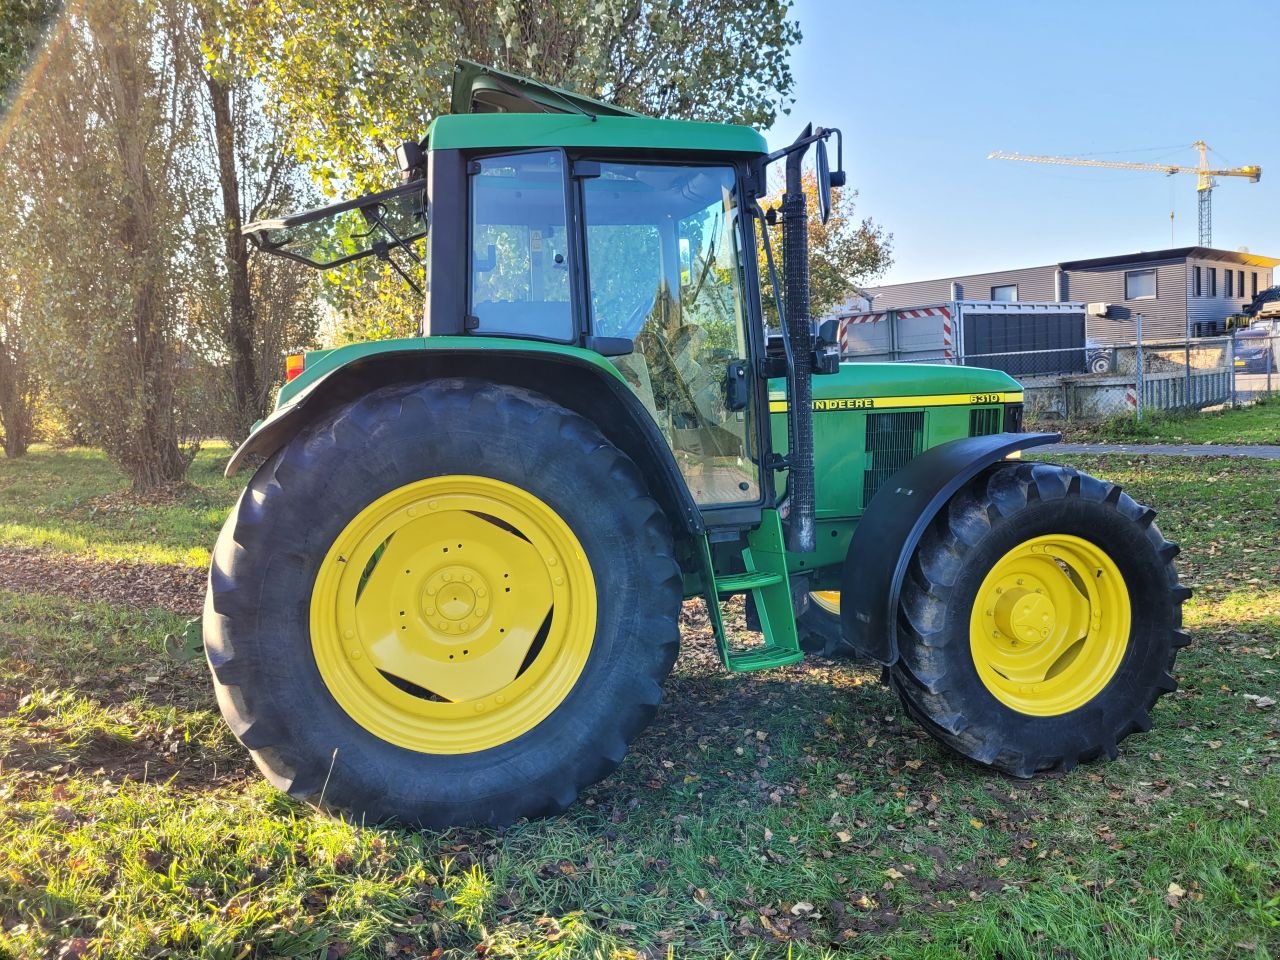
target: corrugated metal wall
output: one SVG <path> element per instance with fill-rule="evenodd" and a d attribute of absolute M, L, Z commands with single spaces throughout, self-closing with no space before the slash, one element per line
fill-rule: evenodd
<path fill-rule="evenodd" d="M 1052 302 L 1056 300 L 1053 287 L 1057 265 L 1037 267 L 891 285 L 869 288 L 867 292 L 874 295 L 873 310 L 905 308 L 957 299 L 966 300 L 991 300 L 991 287 L 1018 284 L 1018 301 L 1039 302 Z M 952 282 L 961 286 L 958 296 L 952 297 Z"/>
<path fill-rule="evenodd" d="M 1217 261 L 1190 259 L 1187 270 L 1189 295 L 1188 304 L 1188 319 L 1191 324 L 1208 321 L 1221 321 L 1230 315 L 1239 313 L 1253 300 L 1252 275 L 1257 273 L 1257 289 L 1260 291 L 1272 286 L 1273 268 L 1266 267 L 1244 266 Z M 1245 287 L 1242 296 L 1238 282 L 1233 282 L 1231 298 L 1226 296 L 1225 273 L 1229 269 L 1238 280 L 1239 270 L 1244 272 Z M 1197 297 L 1194 292 L 1194 267 L 1200 267 L 1201 283 L 1201 294 Z M 1216 271 L 1217 296 L 1211 296 L 1210 270 Z"/>
<path fill-rule="evenodd" d="M 1141 312 L 1144 319 L 1143 340 L 1179 339 L 1187 336 L 1187 267 L 1184 259 L 1089 268 L 1075 268 L 1068 270 L 1065 283 L 1069 299 L 1087 303 L 1106 302 L 1112 305 L 1109 318 L 1088 317 L 1087 332 L 1089 339 L 1104 344 L 1130 343 L 1136 338 L 1136 324 L 1132 315 Z M 1125 275 L 1129 270 L 1156 269 L 1156 297 L 1152 299 L 1125 300 Z"/>

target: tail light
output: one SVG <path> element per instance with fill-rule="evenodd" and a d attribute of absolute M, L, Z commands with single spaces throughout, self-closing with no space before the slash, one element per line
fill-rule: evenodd
<path fill-rule="evenodd" d="M 286 356 L 285 361 L 285 383 L 290 382 L 302 374 L 305 368 L 305 354 L 291 354 Z"/>

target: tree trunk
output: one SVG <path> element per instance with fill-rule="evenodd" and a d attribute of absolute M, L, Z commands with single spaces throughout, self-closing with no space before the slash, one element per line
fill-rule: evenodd
<path fill-rule="evenodd" d="M 230 284 L 226 344 L 229 353 L 230 389 L 230 440 L 238 442 L 247 436 L 254 422 L 258 419 L 259 375 L 255 361 L 255 314 L 250 282 L 248 246 L 241 232 L 241 192 L 235 154 L 235 119 L 232 112 L 230 89 L 227 83 L 212 76 L 206 76 L 215 135 L 219 185 L 222 203 L 225 264 Z"/>
<path fill-rule="evenodd" d="M 21 334 L 12 330 L 0 332 L 0 373 L 0 423 L 3 427 L 5 457 L 16 458 L 25 455 L 29 447 L 34 427 L 34 391 L 29 364 Z"/>

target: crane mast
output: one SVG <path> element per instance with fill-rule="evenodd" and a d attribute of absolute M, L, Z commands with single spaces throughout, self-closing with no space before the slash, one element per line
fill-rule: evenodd
<path fill-rule="evenodd" d="M 1160 172 L 1170 176 L 1178 174 L 1194 174 L 1197 178 L 1198 214 L 1198 236 L 1200 246 L 1212 246 L 1212 192 L 1216 184 L 1216 177 L 1243 177 L 1254 183 L 1259 181 L 1262 171 L 1260 165 L 1248 165 L 1226 169 L 1213 169 L 1209 167 L 1207 154 L 1209 149 L 1203 140 L 1197 140 L 1192 146 L 1198 151 L 1199 161 L 1197 166 L 1103 160 L 1079 157 L 1046 156 L 994 151 L 987 159 L 1012 160 L 1034 163 Z"/>

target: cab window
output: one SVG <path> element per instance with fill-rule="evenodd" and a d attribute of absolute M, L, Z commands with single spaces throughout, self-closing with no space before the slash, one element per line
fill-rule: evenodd
<path fill-rule="evenodd" d="M 575 340 L 567 244 L 564 157 L 557 151 L 550 151 L 480 159 L 471 178 L 470 309 L 476 333 L 509 335 L 563 341 Z"/>

